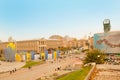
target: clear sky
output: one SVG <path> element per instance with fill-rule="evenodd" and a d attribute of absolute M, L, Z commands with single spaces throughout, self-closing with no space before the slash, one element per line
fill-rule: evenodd
<path fill-rule="evenodd" d="M 102 25 L 103 20 L 107 18 L 111 20 L 111 30 L 113 31 L 118 30 L 116 31 L 120 30 L 120 0 L 0 0 L 0 40 L 5 41 L 7 41 L 10 36 L 17 40 L 36 39 L 43 37 L 47 38 L 52 35 L 55 34 L 57 34 L 63 36 L 68 35 L 72 37 L 75 37 L 79 39 L 87 35 L 91 32 L 92 33 L 103 32 L 103 23 Z"/>

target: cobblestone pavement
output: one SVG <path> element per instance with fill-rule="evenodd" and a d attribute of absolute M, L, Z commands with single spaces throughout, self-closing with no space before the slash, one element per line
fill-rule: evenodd
<path fill-rule="evenodd" d="M 95 66 L 97 67 L 97 70 L 98 72 L 93 80 L 120 80 L 120 65 L 110 65 L 106 64 L 108 65 L 104 64 L 103 65 L 99 65 Z"/>
<path fill-rule="evenodd" d="M 64 69 L 66 66 L 71 65 L 75 62 L 76 62 L 76 60 L 78 59 L 74 58 L 67 57 L 66 59 L 62 59 L 59 63 L 59 60 L 52 63 L 48 62 L 47 62 L 44 64 L 37 66 L 32 67 L 30 70 L 26 68 L 21 68 L 23 69 L 18 70 L 15 72 L 11 74 L 9 72 L 7 73 L 0 74 L 0 80 L 35 80 L 43 76 L 50 75 L 54 73 L 56 68 L 59 67 L 61 67 L 61 69 Z"/>

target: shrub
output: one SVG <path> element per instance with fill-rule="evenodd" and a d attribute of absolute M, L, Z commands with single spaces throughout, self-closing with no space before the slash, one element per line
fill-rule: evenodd
<path fill-rule="evenodd" d="M 94 49 L 89 51 L 88 50 L 87 55 L 85 59 L 84 63 L 87 63 L 94 62 L 98 64 L 104 63 L 104 60 L 105 56 L 104 52 L 101 51 L 97 49 Z"/>

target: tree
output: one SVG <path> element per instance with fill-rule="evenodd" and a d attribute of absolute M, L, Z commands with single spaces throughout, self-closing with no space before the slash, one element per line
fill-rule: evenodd
<path fill-rule="evenodd" d="M 105 56 L 104 52 L 101 51 L 96 49 L 94 49 L 89 51 L 88 51 L 87 55 L 85 59 L 84 63 L 94 62 L 98 64 L 104 63 L 104 60 Z"/>

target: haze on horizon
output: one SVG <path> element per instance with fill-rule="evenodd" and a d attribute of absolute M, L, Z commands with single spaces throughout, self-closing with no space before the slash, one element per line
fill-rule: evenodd
<path fill-rule="evenodd" d="M 0 40 L 5 41 L 7 41 L 10 36 L 11 36 L 16 40 L 21 40 L 36 39 L 44 37 L 47 38 L 52 35 L 59 35 L 63 36 L 68 35 L 71 37 L 75 37 L 78 39 L 82 38 L 90 33 L 94 34 L 95 33 L 103 32 L 103 20 L 106 19 L 110 19 L 111 21 L 111 31 L 119 31 L 120 29 L 120 14 L 120 4 L 119 6 L 120 0 L 0 0 Z"/>

